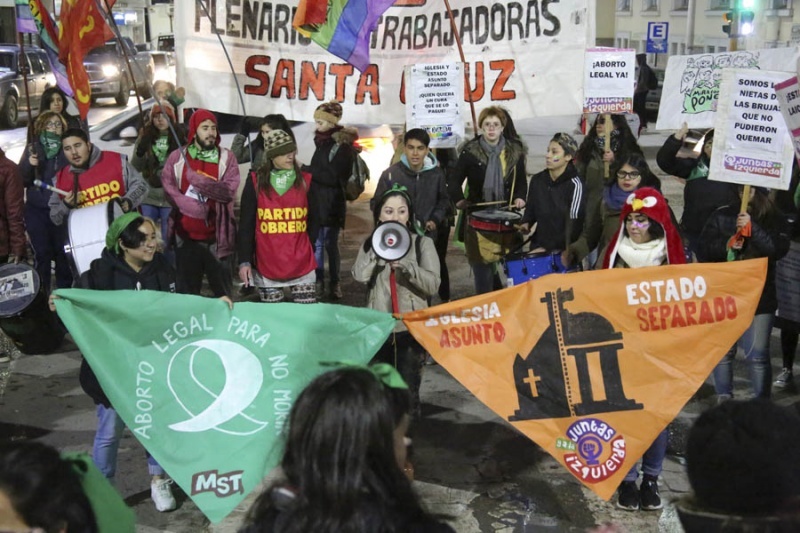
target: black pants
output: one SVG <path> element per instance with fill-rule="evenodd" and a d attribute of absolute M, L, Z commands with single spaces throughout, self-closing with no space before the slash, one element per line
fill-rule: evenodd
<path fill-rule="evenodd" d="M 451 297 L 448 267 L 446 263 L 446 255 L 450 237 L 450 226 L 445 220 L 437 229 L 433 236 L 435 247 L 440 264 L 440 278 L 441 280 L 438 292 L 440 299 L 444 302 L 449 301 Z"/>
<path fill-rule="evenodd" d="M 408 331 L 392 333 L 372 359 L 371 363 L 388 363 L 395 367 L 408 385 L 412 400 L 412 417 L 418 417 L 420 408 L 419 395 L 421 376 L 422 363 L 426 353 L 424 349 Z"/>
<path fill-rule="evenodd" d="M 215 255 L 216 244 L 183 239 L 177 239 L 176 254 L 177 278 L 177 292 L 184 294 L 201 294 L 203 276 L 206 276 L 211 290 L 216 297 L 231 296 L 232 290 L 231 257 L 219 259 Z"/>

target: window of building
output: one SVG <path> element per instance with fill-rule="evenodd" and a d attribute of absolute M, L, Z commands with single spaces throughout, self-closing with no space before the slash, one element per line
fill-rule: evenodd
<path fill-rule="evenodd" d="M 643 4 L 642 9 L 643 12 L 657 12 L 659 7 L 658 4 L 658 0 L 643 0 Z"/>
<path fill-rule="evenodd" d="M 689 0 L 673 0 L 673 10 L 682 11 L 686 11 L 688 10 L 688 6 Z"/>
<path fill-rule="evenodd" d="M 791 0 L 770 0 L 769 3 L 770 9 L 776 10 L 787 9 L 791 8 Z"/>
<path fill-rule="evenodd" d="M 709 10 L 715 11 L 722 10 L 726 10 L 730 9 L 731 4 L 731 0 L 709 0 Z"/>
<path fill-rule="evenodd" d="M 630 12 L 631 10 L 631 4 L 630 0 L 617 0 L 617 11 L 620 12 Z"/>

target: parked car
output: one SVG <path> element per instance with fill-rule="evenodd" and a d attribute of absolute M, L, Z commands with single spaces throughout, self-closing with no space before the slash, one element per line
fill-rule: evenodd
<path fill-rule="evenodd" d="M 108 41 L 102 46 L 91 51 L 85 56 L 83 64 L 89 77 L 93 102 L 102 97 L 114 97 L 118 106 L 126 105 L 132 89 L 138 90 L 139 94 L 146 98 L 150 96 L 155 68 L 153 60 L 148 52 L 138 52 L 130 38 L 123 37 L 121 41 L 116 39 Z M 126 52 L 130 62 L 135 84 L 131 79 L 125 57 Z"/>
<path fill-rule="evenodd" d="M 653 68 L 653 71 L 658 79 L 658 86 L 656 89 L 652 89 L 648 91 L 646 98 L 645 108 L 649 119 L 655 121 L 657 120 L 661 96 L 665 73 L 665 69 Z"/>
<path fill-rule="evenodd" d="M 28 66 L 27 75 L 27 85 L 31 109 L 28 109 L 23 79 L 21 55 L 19 46 L 14 44 L 1 44 L 0 49 L 0 124 L 7 128 L 14 128 L 18 126 L 20 109 L 30 117 L 37 113 L 42 93 L 46 89 L 56 85 L 56 80 L 45 51 L 37 47 L 25 47 L 25 54 Z"/>
<path fill-rule="evenodd" d="M 174 52 L 156 51 L 150 51 L 149 53 L 153 59 L 154 63 L 154 80 L 164 80 L 176 84 L 176 61 Z"/>

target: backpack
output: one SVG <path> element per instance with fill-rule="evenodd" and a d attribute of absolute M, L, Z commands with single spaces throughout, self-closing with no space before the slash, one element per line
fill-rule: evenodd
<path fill-rule="evenodd" d="M 650 90 L 654 90 L 658 88 L 658 79 L 655 73 L 652 69 L 648 68 L 647 87 Z"/>
<path fill-rule="evenodd" d="M 370 179 L 370 173 L 369 168 L 359 153 L 356 151 L 351 173 L 346 182 L 344 189 L 345 197 L 347 201 L 354 201 L 365 191 L 365 182 Z M 338 142 L 332 148 L 329 155 L 329 162 L 332 161 L 340 145 Z"/>

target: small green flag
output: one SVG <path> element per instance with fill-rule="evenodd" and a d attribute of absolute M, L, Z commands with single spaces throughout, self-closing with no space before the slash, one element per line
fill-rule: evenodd
<path fill-rule="evenodd" d="M 367 364 L 392 330 L 396 320 L 389 314 L 362 308 L 323 304 L 319 305 L 237 303 L 231 311 L 225 303 L 216 299 L 149 291 L 100 291 L 67 289 L 57 291 L 56 306 L 59 314 L 121 418 L 148 451 L 212 522 L 221 522 L 279 461 L 282 453 L 281 434 L 296 396 L 314 377 L 328 370 L 319 363 L 346 360 Z"/>

